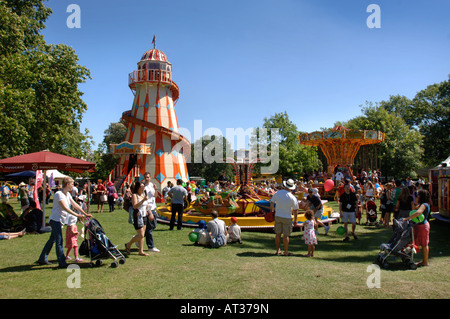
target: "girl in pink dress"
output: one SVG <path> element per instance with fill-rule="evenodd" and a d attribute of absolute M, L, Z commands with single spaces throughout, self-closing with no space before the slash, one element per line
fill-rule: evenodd
<path fill-rule="evenodd" d="M 66 231 L 66 243 L 65 248 L 67 248 L 66 260 L 71 260 L 71 257 L 69 255 L 72 249 L 74 250 L 75 262 L 80 262 L 84 261 L 80 258 L 79 259 L 78 248 L 78 237 L 79 231 L 78 233 L 76 222 L 77 224 L 77 219 L 75 216 L 67 214 L 69 215 L 66 218 L 66 222 L 67 226 Z"/>
<path fill-rule="evenodd" d="M 315 232 L 317 225 L 314 220 L 314 216 L 313 211 L 309 210 L 305 212 L 305 216 L 306 220 L 304 224 L 304 236 L 305 244 L 308 245 L 308 254 L 304 256 L 306 257 L 314 257 L 314 253 L 315 247 L 318 244 Z"/>

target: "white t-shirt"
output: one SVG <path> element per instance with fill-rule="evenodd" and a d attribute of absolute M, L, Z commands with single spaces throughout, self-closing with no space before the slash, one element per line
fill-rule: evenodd
<path fill-rule="evenodd" d="M 153 183 L 150 182 L 149 184 L 145 186 L 145 191 L 147 192 L 149 209 L 151 210 L 155 210 L 156 209 L 155 190 Z"/>
<path fill-rule="evenodd" d="M 151 200 L 146 200 L 140 205 L 138 209 L 141 216 L 143 217 L 147 216 L 147 211 L 149 208 L 150 203 L 148 202 Z M 135 194 L 137 198 L 137 202 L 140 202 L 142 199 L 143 198 L 136 194 Z"/>
<path fill-rule="evenodd" d="M 70 215 L 76 218 L 76 217 L 70 214 L 63 210 L 62 206 L 60 205 L 60 201 L 65 200 L 66 204 L 69 209 L 71 208 L 71 201 L 72 197 L 70 193 L 68 192 L 66 196 L 62 191 L 57 191 L 54 196 L 53 201 L 53 207 L 50 215 L 49 220 L 53 220 L 64 224 L 66 223 L 67 215 Z"/>
<path fill-rule="evenodd" d="M 241 230 L 240 226 L 236 224 L 231 224 L 228 229 L 229 239 L 232 240 L 239 240 L 241 236 Z"/>
<path fill-rule="evenodd" d="M 226 235 L 225 234 L 226 230 L 226 226 L 224 221 L 217 218 L 212 220 L 207 223 L 207 229 L 209 233 L 210 231 L 212 239 L 213 238 L 216 237 L 220 234 Z"/>
<path fill-rule="evenodd" d="M 365 192 L 366 197 L 373 197 L 374 195 L 374 188 L 367 188 L 366 193 Z"/>
<path fill-rule="evenodd" d="M 271 203 L 272 202 L 276 203 L 275 210 L 275 216 L 286 218 L 292 218 L 292 210 L 298 210 L 298 201 L 292 193 L 288 191 L 283 189 L 276 192 L 271 199 Z"/>

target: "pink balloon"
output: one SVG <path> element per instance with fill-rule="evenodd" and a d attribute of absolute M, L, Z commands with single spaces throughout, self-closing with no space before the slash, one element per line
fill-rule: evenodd
<path fill-rule="evenodd" d="M 334 181 L 330 179 L 329 179 L 324 182 L 324 190 L 327 192 L 333 189 L 334 185 Z"/>

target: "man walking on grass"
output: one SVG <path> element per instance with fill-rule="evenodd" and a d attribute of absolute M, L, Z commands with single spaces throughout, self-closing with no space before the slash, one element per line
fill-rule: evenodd
<path fill-rule="evenodd" d="M 287 181 L 283 181 L 284 188 L 276 192 L 271 199 L 270 208 L 273 213 L 275 207 L 275 227 L 274 227 L 276 235 L 275 241 L 276 245 L 276 255 L 281 255 L 280 244 L 281 246 L 281 234 L 283 234 L 284 255 L 287 256 L 293 255 L 288 252 L 289 241 L 289 237 L 293 229 L 293 225 L 297 225 L 298 205 L 297 198 L 290 192 L 297 187 L 292 179 L 288 179 Z M 294 213 L 294 224 L 292 221 L 292 213 Z"/>
<path fill-rule="evenodd" d="M 348 232 L 348 223 L 352 223 L 352 234 L 355 240 L 359 238 L 355 235 L 356 223 L 356 206 L 357 198 L 354 192 L 351 192 L 349 183 L 346 183 L 344 187 L 344 193 L 340 196 L 339 207 L 341 217 L 344 224 L 345 232 L 345 237 L 343 241 L 345 242 L 349 241 Z"/>

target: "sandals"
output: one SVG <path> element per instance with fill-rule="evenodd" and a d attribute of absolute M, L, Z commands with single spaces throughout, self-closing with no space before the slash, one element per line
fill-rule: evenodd
<path fill-rule="evenodd" d="M 429 265 L 425 265 L 422 261 L 418 263 L 415 265 L 418 267 L 426 267 Z"/>
<path fill-rule="evenodd" d="M 288 252 L 287 254 L 281 251 L 276 251 L 275 255 L 278 256 L 293 256 L 293 253 Z"/>

